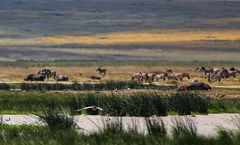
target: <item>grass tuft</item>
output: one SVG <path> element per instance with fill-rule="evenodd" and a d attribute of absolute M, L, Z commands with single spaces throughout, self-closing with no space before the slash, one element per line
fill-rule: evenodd
<path fill-rule="evenodd" d="M 76 128 L 77 125 L 76 124 L 74 121 L 74 117 L 69 116 L 60 112 L 56 111 L 52 108 L 48 108 L 44 115 L 38 115 L 40 119 L 40 121 L 45 122 L 43 123 L 47 124 L 48 128 L 52 131 L 56 131 L 60 129 L 65 130 L 70 130 Z"/>

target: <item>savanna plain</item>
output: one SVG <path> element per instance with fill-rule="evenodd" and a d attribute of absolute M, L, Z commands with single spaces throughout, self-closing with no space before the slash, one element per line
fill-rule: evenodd
<path fill-rule="evenodd" d="M 100 0 L 53 0 L 45 1 L 21 0 L 3 0 L 0 6 L 0 128 L 0 144 L 9 145 L 51 145 L 98 144 L 107 145 L 126 144 L 145 145 L 149 144 L 174 145 L 240 145 L 240 34 L 240 0 L 181 0 L 177 1 L 139 0 Z M 210 85 L 210 89 L 188 89 L 189 85 L 203 83 Z M 36 76 L 41 79 L 44 74 L 44 80 L 34 80 Z M 210 74 L 206 69 L 212 68 Z"/>

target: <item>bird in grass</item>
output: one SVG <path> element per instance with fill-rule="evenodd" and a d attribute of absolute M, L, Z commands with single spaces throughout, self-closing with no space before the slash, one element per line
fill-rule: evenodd
<path fill-rule="evenodd" d="M 103 111 L 103 109 L 99 107 L 95 106 L 88 106 L 86 107 L 85 107 L 81 109 L 75 110 L 78 112 L 83 111 L 81 110 L 86 110 L 90 109 L 95 112 L 96 111 L 101 110 L 99 111 Z"/>

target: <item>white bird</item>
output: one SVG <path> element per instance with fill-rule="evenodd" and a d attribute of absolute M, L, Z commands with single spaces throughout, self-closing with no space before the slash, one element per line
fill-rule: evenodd
<path fill-rule="evenodd" d="M 103 111 L 103 109 L 99 107 L 95 106 L 89 106 L 85 107 L 81 109 L 75 110 L 78 112 L 84 110 L 92 109 L 92 111 L 97 111 L 98 110 Z"/>

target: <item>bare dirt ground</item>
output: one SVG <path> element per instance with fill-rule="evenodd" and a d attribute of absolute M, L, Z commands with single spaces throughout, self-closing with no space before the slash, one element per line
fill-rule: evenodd
<path fill-rule="evenodd" d="M 171 134 L 171 132 L 172 128 L 176 121 L 176 120 L 189 122 L 193 122 L 196 126 L 197 133 L 204 136 L 215 136 L 220 128 L 222 128 L 233 131 L 237 129 L 237 125 L 239 125 L 239 119 L 240 115 L 238 114 L 211 114 L 207 115 L 197 115 L 193 117 L 194 116 L 176 116 L 158 117 L 151 117 L 151 119 L 155 119 L 159 121 L 162 120 L 165 124 L 167 128 L 168 133 Z M 109 122 L 114 122 L 122 120 L 123 125 L 126 130 L 128 127 L 132 127 L 136 126 L 139 132 L 146 134 L 147 133 L 147 129 L 145 123 L 145 118 L 143 117 L 123 117 L 120 119 L 119 117 L 99 116 L 83 115 L 79 115 L 77 116 L 73 116 L 75 117 L 75 121 L 80 129 L 85 133 L 91 133 L 99 130 L 104 127 L 104 123 Z M 33 115 L 2 115 L 2 119 L 4 124 L 19 125 L 44 125 L 39 119 L 37 116 Z M 238 118 L 238 123 L 237 121 Z"/>

